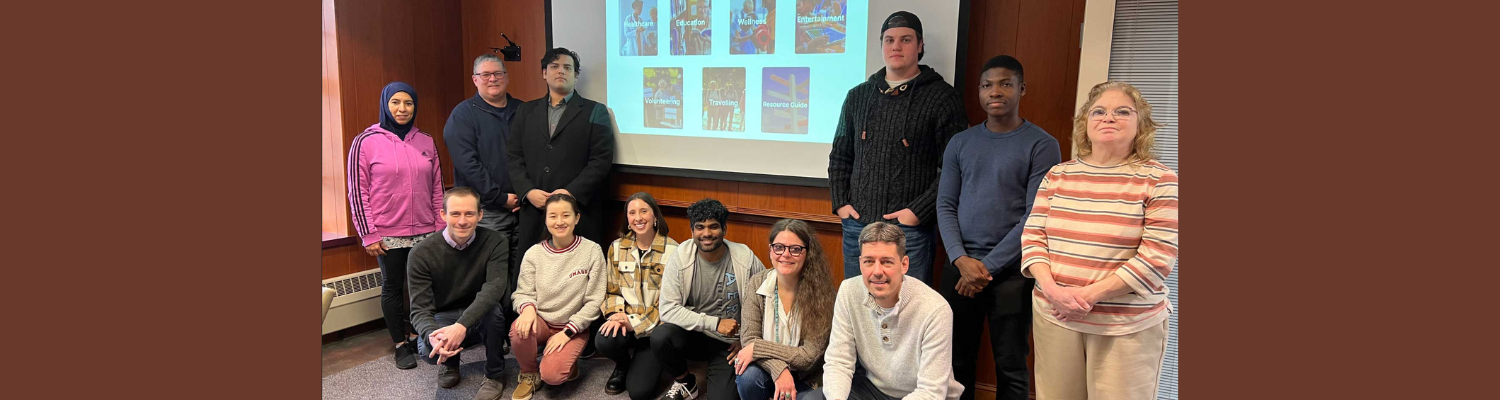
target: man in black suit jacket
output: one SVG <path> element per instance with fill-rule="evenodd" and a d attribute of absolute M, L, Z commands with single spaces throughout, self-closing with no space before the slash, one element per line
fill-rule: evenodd
<path fill-rule="evenodd" d="M 551 194 L 566 193 L 574 197 L 583 205 L 583 213 L 575 232 L 597 243 L 607 243 L 604 205 L 609 201 L 606 182 L 614 159 L 614 132 L 607 108 L 601 104 L 578 95 L 574 89 L 580 69 L 577 54 L 562 47 L 547 50 L 541 61 L 542 75 L 549 89 L 546 97 L 524 103 L 513 120 L 507 142 L 512 183 L 516 192 L 524 197 L 517 233 L 521 254 L 540 241 L 545 227 L 543 204 Z"/>

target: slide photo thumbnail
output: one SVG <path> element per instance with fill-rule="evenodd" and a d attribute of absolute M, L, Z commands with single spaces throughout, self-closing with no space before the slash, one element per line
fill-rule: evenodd
<path fill-rule="evenodd" d="M 652 56 L 657 55 L 658 32 L 657 23 L 657 0 L 618 0 L 622 3 L 621 12 L 621 27 L 622 31 L 620 52 L 620 56 Z"/>
<path fill-rule="evenodd" d="M 683 109 L 682 105 L 683 91 L 683 68 L 645 68 L 643 72 L 644 118 L 645 126 L 649 128 L 660 128 L 683 129 Z"/>
<path fill-rule="evenodd" d="M 774 54 L 775 44 L 775 1 L 753 0 L 730 0 L 737 7 L 732 11 L 731 24 L 732 32 L 730 54 Z"/>
<path fill-rule="evenodd" d="M 786 67 L 780 68 L 768 67 L 763 69 L 762 90 L 762 119 L 761 128 L 762 132 L 808 134 L 809 110 L 809 89 L 810 67 Z"/>
<path fill-rule="evenodd" d="M 797 0 L 796 25 L 796 54 L 823 53 L 845 53 L 846 20 L 847 0 Z"/>
<path fill-rule="evenodd" d="M 711 31 L 709 1 L 705 0 L 672 0 L 672 16 L 670 28 L 671 50 L 671 55 L 706 55 L 711 54 Z"/>
<path fill-rule="evenodd" d="M 728 68 L 703 68 L 703 129 L 707 130 L 744 132 L 745 128 L 745 83 L 746 69 L 742 67 L 732 67 Z"/>

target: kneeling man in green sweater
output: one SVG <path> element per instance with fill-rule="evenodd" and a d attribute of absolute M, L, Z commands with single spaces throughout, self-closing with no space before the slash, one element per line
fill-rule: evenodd
<path fill-rule="evenodd" d="M 411 322 L 419 333 L 418 353 L 428 364 L 439 364 L 438 381 L 442 388 L 453 388 L 461 379 L 459 353 L 464 348 L 483 343 L 486 350 L 485 379 L 474 399 L 499 399 L 503 391 L 504 342 L 508 337 L 508 324 L 504 316 L 509 304 L 502 304 L 509 287 L 509 242 L 499 232 L 476 226 L 482 217 L 477 192 L 467 187 L 455 187 L 444 194 L 443 218 L 448 226 L 441 232 L 442 240 L 424 240 L 411 251 L 408 263 L 408 289 L 411 299 Z"/>
<path fill-rule="evenodd" d="M 881 222 L 866 225 L 859 235 L 860 253 L 858 257 L 861 275 L 842 281 L 835 303 L 830 341 L 826 351 L 822 390 L 801 399 L 868 400 L 908 399 L 955 400 L 963 393 L 963 386 L 954 379 L 952 368 L 952 311 L 945 299 L 921 281 L 905 275 L 911 261 L 906 255 L 904 231 L 896 225 Z M 864 369 L 856 375 L 856 363 Z"/>

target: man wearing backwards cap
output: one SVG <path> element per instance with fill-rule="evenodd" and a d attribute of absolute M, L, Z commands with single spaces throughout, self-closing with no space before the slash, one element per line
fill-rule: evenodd
<path fill-rule="evenodd" d="M 843 220 L 844 278 L 860 275 L 858 235 L 865 225 L 876 222 L 896 222 L 905 233 L 910 265 L 907 274 L 929 284 L 934 256 L 932 248 L 936 198 L 943 151 L 951 137 L 969 126 L 959 93 L 930 67 L 917 63 L 925 53 L 922 26 L 917 16 L 900 10 L 886 18 L 882 25 L 880 38 L 885 66 L 847 93 L 833 143 L 828 170 L 833 211 Z"/>

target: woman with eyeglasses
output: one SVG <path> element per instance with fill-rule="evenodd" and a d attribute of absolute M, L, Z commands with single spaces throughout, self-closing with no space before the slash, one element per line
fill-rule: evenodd
<path fill-rule="evenodd" d="M 668 236 L 669 229 L 654 197 L 645 192 L 637 192 L 626 200 L 625 225 L 621 230 L 621 236 L 607 248 L 607 283 L 602 312 L 606 321 L 594 335 L 597 351 L 615 362 L 615 367 L 606 384 L 605 393 L 614 395 L 628 390 L 632 400 L 641 400 L 653 397 L 662 369 L 650 347 L 650 333 L 660 323 L 658 306 L 660 285 L 663 271 L 663 256 L 676 250 L 678 243 Z"/>
<path fill-rule="evenodd" d="M 835 290 L 830 278 L 831 268 L 813 229 L 804 220 L 784 219 L 775 223 L 770 230 L 770 252 L 774 267 L 756 274 L 751 278 L 749 287 L 757 288 L 755 295 L 744 296 L 742 302 L 742 349 L 729 359 L 737 375 L 736 384 L 741 398 L 745 400 L 788 400 L 799 399 L 814 391 L 821 381 L 822 356 L 828 344 L 831 328 Z"/>
<path fill-rule="evenodd" d="M 1178 175 L 1154 159 L 1152 151 L 1157 123 L 1151 119 L 1151 107 L 1132 84 L 1110 81 L 1095 86 L 1074 120 L 1073 140 L 1079 157 L 1051 168 L 1041 183 L 1022 235 L 1022 275 L 1037 279 L 1033 297 L 1033 332 L 1037 399 L 1097 399 L 1106 392 L 1111 399 L 1154 399 L 1168 331 L 1168 314 L 1172 311 L 1165 280 L 1175 266 L 1178 250 Z"/>
<path fill-rule="evenodd" d="M 438 217 L 443 205 L 443 190 L 439 158 L 434 139 L 413 125 L 418 95 L 411 86 L 401 81 L 386 85 L 381 94 L 380 122 L 369 127 L 352 141 L 348 154 L 348 194 L 354 226 L 368 255 L 376 257 L 382 274 L 381 307 L 386 327 L 395 345 L 394 360 L 399 369 L 411 369 L 417 365 L 414 336 L 409 337 L 410 325 L 405 292 L 407 259 L 412 247 L 433 232 L 444 229 L 446 223 Z"/>

